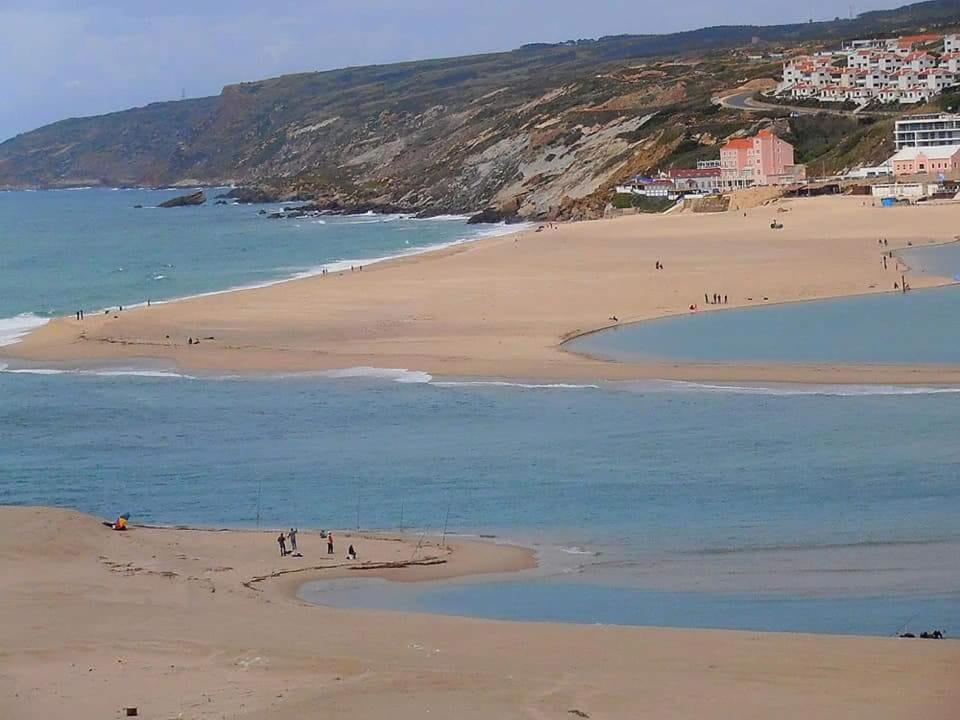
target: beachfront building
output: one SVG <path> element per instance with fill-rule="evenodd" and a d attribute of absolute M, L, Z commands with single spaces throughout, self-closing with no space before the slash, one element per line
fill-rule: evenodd
<path fill-rule="evenodd" d="M 910 115 L 896 121 L 894 135 L 896 151 L 908 147 L 960 145 L 960 115 L 944 113 Z"/>
<path fill-rule="evenodd" d="M 843 176 L 848 179 L 866 179 L 871 178 L 884 177 L 892 175 L 893 171 L 889 161 L 876 166 L 863 166 L 850 170 Z"/>
<path fill-rule="evenodd" d="M 864 107 L 874 102 L 908 104 L 924 102 L 960 82 L 960 50 L 956 49 L 955 35 L 950 43 L 939 35 L 926 34 L 881 40 L 855 40 L 844 44 L 841 50 L 825 54 L 795 56 L 784 63 L 783 78 L 774 94 L 799 99 L 814 99 L 824 102 L 852 102 Z M 944 40 L 944 54 L 938 57 L 925 49 Z"/>
<path fill-rule="evenodd" d="M 732 188 L 756 185 L 776 185 L 796 182 L 805 177 L 805 168 L 794 163 L 794 147 L 780 138 L 769 129 L 763 129 L 754 137 L 733 139 L 721 148 L 720 156 L 721 172 L 721 181 L 724 187 Z"/>
<path fill-rule="evenodd" d="M 722 186 L 721 177 L 721 169 L 718 162 L 717 167 L 702 168 L 677 168 L 669 170 L 666 175 L 678 191 L 708 194 L 720 190 Z"/>
<path fill-rule="evenodd" d="M 895 176 L 932 174 L 945 175 L 957 172 L 960 168 L 960 145 L 945 145 L 943 146 L 917 147 L 906 147 L 896 153 L 889 161 Z"/>

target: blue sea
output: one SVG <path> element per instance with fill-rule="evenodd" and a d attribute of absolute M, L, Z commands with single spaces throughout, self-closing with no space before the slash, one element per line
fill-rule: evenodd
<path fill-rule="evenodd" d="M 126 511 L 137 521 L 222 527 L 334 527 L 483 535 L 536 547 L 542 565 L 528 573 L 411 586 L 363 579 L 306 586 L 302 596 L 319 603 L 530 620 L 872 634 L 937 627 L 960 632 L 960 452 L 955 437 L 960 395 L 955 388 L 756 386 L 741 388 L 666 382 L 556 384 L 528 381 L 438 380 L 416 369 L 270 377 L 190 376 L 173 368 L 141 367 L 77 370 L 9 366 L 0 375 L 0 503 L 61 505 L 108 517 Z M 268 283 L 336 262 L 358 262 L 476 237 L 461 219 L 417 220 L 394 217 L 327 218 L 325 223 L 268 221 L 249 205 L 151 210 L 169 191 L 89 191 L 0 194 L 0 317 L 34 320 L 56 314 Z M 926 306 L 916 305 L 912 325 L 927 324 Z M 829 323 L 832 305 L 824 304 L 822 322 Z"/>

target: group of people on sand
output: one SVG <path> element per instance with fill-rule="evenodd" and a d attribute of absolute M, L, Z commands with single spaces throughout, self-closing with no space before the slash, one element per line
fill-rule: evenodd
<path fill-rule="evenodd" d="M 895 280 L 893 287 L 893 291 L 900 291 L 905 294 L 911 290 L 910 284 L 906 282 L 905 276 L 902 273 L 899 281 Z M 882 264 L 884 269 L 888 270 L 888 259 L 894 259 L 894 252 L 885 250 L 882 255 Z M 889 246 L 888 238 L 878 238 L 878 246 L 885 248 Z M 894 270 L 900 270 L 900 266 L 901 262 L 898 257 Z M 908 242 L 908 246 L 913 244 Z"/>
<path fill-rule="evenodd" d="M 293 557 L 302 557 L 297 545 L 298 529 L 291 527 L 288 533 L 281 532 L 277 538 L 281 557 L 289 555 Z M 321 530 L 319 535 L 327 540 L 327 555 L 334 555 L 335 550 L 333 533 Z M 347 553 L 347 559 L 357 560 L 357 554 L 353 544 L 350 544 Z M 289 549 L 287 545 L 289 542 Z"/>
<path fill-rule="evenodd" d="M 715 293 L 711 296 L 707 293 L 705 293 L 704 296 L 706 304 L 728 304 L 728 295 L 724 294 Z"/>

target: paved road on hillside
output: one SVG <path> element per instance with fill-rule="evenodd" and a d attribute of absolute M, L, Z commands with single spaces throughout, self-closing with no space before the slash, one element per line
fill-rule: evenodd
<path fill-rule="evenodd" d="M 799 106 L 790 106 L 760 102 L 754 98 L 755 91 L 742 91 L 717 99 L 716 102 L 723 107 L 738 110 L 751 112 L 762 111 L 788 111 L 803 115 L 814 115 L 820 113 L 852 117 L 861 116 L 873 116 L 896 115 L 896 113 L 869 111 L 855 114 L 853 111 L 827 108 L 815 108 Z"/>

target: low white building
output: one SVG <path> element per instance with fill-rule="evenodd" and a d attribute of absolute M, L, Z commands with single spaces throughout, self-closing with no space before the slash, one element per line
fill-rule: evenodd
<path fill-rule="evenodd" d="M 944 37 L 944 53 L 955 53 L 960 52 L 960 35 L 953 34 L 955 35 L 948 35 Z"/>
<path fill-rule="evenodd" d="M 855 168 L 847 172 L 844 177 L 850 179 L 863 179 L 889 176 L 893 174 L 892 166 L 887 162 L 877 166 L 870 166 Z"/>
<path fill-rule="evenodd" d="M 891 183 L 873 185 L 871 189 L 873 197 L 880 198 L 915 199 L 927 196 L 927 188 L 925 183 Z"/>

